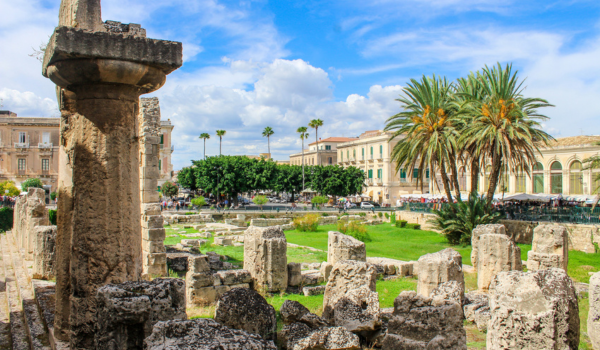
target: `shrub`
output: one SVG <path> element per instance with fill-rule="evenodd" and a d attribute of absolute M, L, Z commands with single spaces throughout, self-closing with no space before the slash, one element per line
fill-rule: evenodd
<path fill-rule="evenodd" d="M 353 237 L 363 242 L 368 242 L 373 241 L 368 233 L 365 224 L 361 224 L 357 221 L 352 221 L 346 222 L 342 221 L 338 221 L 337 227 L 339 231 L 343 233 Z"/>
<path fill-rule="evenodd" d="M 166 181 L 161 187 L 161 191 L 163 196 L 171 198 L 177 195 L 179 191 L 179 188 L 173 183 L 169 181 Z"/>
<path fill-rule="evenodd" d="M 50 209 L 49 212 L 49 220 L 52 225 L 57 225 L 57 210 L 53 209 Z"/>
<path fill-rule="evenodd" d="M 389 219 L 390 217 L 391 216 L 387 213 L 386 213 L 383 215 L 387 218 L 385 219 Z"/>
<path fill-rule="evenodd" d="M 262 195 L 257 195 L 252 199 L 253 203 L 254 203 L 262 208 L 264 204 L 268 203 L 268 200 L 266 196 Z"/>
<path fill-rule="evenodd" d="M 462 201 L 457 203 L 444 206 L 439 210 L 434 211 L 435 217 L 430 221 L 436 229 L 442 232 L 446 237 L 450 244 L 470 244 L 472 231 L 478 225 L 498 223 L 502 215 L 498 212 L 494 212 L 492 206 L 487 204 L 486 199 L 480 197 L 476 194 L 472 194 L 468 201 Z"/>
<path fill-rule="evenodd" d="M 391 223 L 394 224 L 396 223 L 396 215 L 394 211 L 391 215 L 390 220 Z"/>
<path fill-rule="evenodd" d="M 27 192 L 29 187 L 43 188 L 43 184 L 41 180 L 38 178 L 30 178 L 21 183 L 21 188 L 23 192 Z"/>
<path fill-rule="evenodd" d="M 311 203 L 315 205 L 318 208 L 316 209 L 320 209 L 322 204 L 328 203 L 329 199 L 328 197 L 324 196 L 316 196 L 311 199 Z"/>
<path fill-rule="evenodd" d="M 361 211 L 358 215 L 362 217 L 366 217 L 366 213 L 362 212 Z"/>
<path fill-rule="evenodd" d="M 350 214 L 346 212 L 342 214 L 342 216 L 346 216 Z"/>
<path fill-rule="evenodd" d="M 215 208 L 214 204 L 213 206 L 212 204 L 210 207 L 210 210 L 214 210 Z"/>
<path fill-rule="evenodd" d="M 274 219 L 275 217 L 276 216 L 272 214 L 268 216 L 270 217 L 268 218 Z"/>
<path fill-rule="evenodd" d="M 421 226 L 420 224 L 415 224 L 411 227 L 415 230 L 420 230 Z"/>
<path fill-rule="evenodd" d="M 199 208 L 206 205 L 207 204 L 205 198 L 203 197 L 196 197 L 191 200 L 191 203 Z"/>
<path fill-rule="evenodd" d="M 0 230 L 3 231 L 8 231 L 12 229 L 13 227 L 13 208 L 7 207 L 2 207 L 4 208 L 0 208 Z"/>
<path fill-rule="evenodd" d="M 383 216 L 384 215 L 380 212 L 377 214 L 379 218 L 382 218 Z"/>
<path fill-rule="evenodd" d="M 264 214 L 260 214 L 260 218 L 265 219 L 268 217 Z"/>
<path fill-rule="evenodd" d="M 14 182 L 15 181 L 8 180 L 1 183 L 0 184 L 0 193 L 3 195 L 7 195 L 11 197 L 13 197 L 18 196 L 21 192 L 21 190 L 17 188 Z M 8 189 L 8 193 L 6 192 Z"/>
<path fill-rule="evenodd" d="M 308 214 L 299 218 L 295 218 L 293 221 L 293 225 L 295 229 L 301 232 L 316 232 L 318 227 L 319 219 L 319 215 L 315 214 Z"/>
<path fill-rule="evenodd" d="M 52 192 L 51 194 L 50 192 L 50 196 L 51 200 L 55 201 L 54 200 L 56 199 L 57 195 L 57 194 L 56 192 Z"/>
<path fill-rule="evenodd" d="M 402 228 L 406 226 L 407 225 L 407 221 L 405 220 L 397 220 L 395 223 L 396 227 Z"/>
<path fill-rule="evenodd" d="M 186 212 L 185 215 L 194 215 L 197 213 L 193 212 Z"/>
<path fill-rule="evenodd" d="M 329 214 L 327 213 L 323 213 L 322 216 L 325 217 L 329 216 Z"/>

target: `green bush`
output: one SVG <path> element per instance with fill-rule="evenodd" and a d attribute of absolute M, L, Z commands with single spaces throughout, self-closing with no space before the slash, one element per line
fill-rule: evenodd
<path fill-rule="evenodd" d="M 196 197 L 191 200 L 191 204 L 196 206 L 199 208 L 206 205 L 207 204 L 205 198 L 203 197 Z"/>
<path fill-rule="evenodd" d="M 377 216 L 380 218 L 384 217 L 383 216 L 383 213 L 382 212 L 378 212 Z"/>
<path fill-rule="evenodd" d="M 322 216 L 325 217 L 329 216 L 329 214 L 327 213 L 323 213 Z"/>
<path fill-rule="evenodd" d="M 194 215 L 198 213 L 192 212 L 186 212 L 185 215 Z"/>
<path fill-rule="evenodd" d="M 308 214 L 299 218 L 295 218 L 293 221 L 293 225 L 295 229 L 301 232 L 316 232 L 318 227 L 319 221 L 319 215 L 315 214 Z"/>
<path fill-rule="evenodd" d="M 210 210 L 214 210 L 215 208 L 214 204 L 213 206 L 212 204 L 210 207 Z"/>
<path fill-rule="evenodd" d="M 386 213 L 383 215 L 387 218 L 385 219 L 389 219 L 390 217 L 391 216 L 387 213 Z"/>
<path fill-rule="evenodd" d="M 57 194 L 56 192 L 52 192 L 51 194 L 50 192 L 50 196 L 51 200 L 55 201 L 54 200 L 56 199 L 57 195 Z"/>
<path fill-rule="evenodd" d="M 343 221 L 338 221 L 337 227 L 339 231 L 343 233 L 351 236 L 358 240 L 364 242 L 368 242 L 373 241 L 368 233 L 365 224 L 361 224 L 357 221 L 351 221 L 347 222 Z"/>
<path fill-rule="evenodd" d="M 396 223 L 396 215 L 394 211 L 391 215 L 390 220 L 391 223 L 394 224 Z"/>
<path fill-rule="evenodd" d="M 49 212 L 49 220 L 52 225 L 57 225 L 57 210 L 53 209 L 50 209 Z"/>
<path fill-rule="evenodd" d="M 346 212 L 342 214 L 342 216 L 346 216 L 350 214 Z"/>
<path fill-rule="evenodd" d="M 265 219 L 267 219 L 267 216 L 264 214 L 260 214 L 260 218 Z"/>
<path fill-rule="evenodd" d="M 41 180 L 38 178 L 30 178 L 21 183 L 21 188 L 23 192 L 27 192 L 29 187 L 43 188 L 43 184 Z"/>
<path fill-rule="evenodd" d="M 362 212 L 361 211 L 358 215 L 362 217 L 366 217 L 366 213 Z"/>
<path fill-rule="evenodd" d="M 397 220 L 395 223 L 396 227 L 402 228 L 406 226 L 407 225 L 407 221 L 405 220 Z"/>
<path fill-rule="evenodd" d="M 420 230 L 421 226 L 420 224 L 413 224 L 412 227 L 414 230 Z"/>
<path fill-rule="evenodd" d="M 253 203 L 261 207 L 261 211 L 264 204 L 268 203 L 268 200 L 266 196 L 262 195 L 257 195 L 252 199 Z"/>
<path fill-rule="evenodd" d="M 13 227 L 13 209 L 9 207 L 2 207 L 4 208 L 0 208 L 0 230 L 3 231 L 8 231 L 12 229 Z"/>
<path fill-rule="evenodd" d="M 272 219 L 276 218 L 275 215 L 272 214 L 268 216 L 270 217 L 268 218 Z"/>

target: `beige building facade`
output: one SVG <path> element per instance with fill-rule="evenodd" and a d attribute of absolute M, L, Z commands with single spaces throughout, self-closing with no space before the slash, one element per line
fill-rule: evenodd
<path fill-rule="evenodd" d="M 20 187 L 21 183 L 30 178 L 40 178 L 48 195 L 56 190 L 58 175 L 59 130 L 60 118 L 22 118 L 9 111 L 0 111 L 0 181 L 10 180 L 15 182 L 16 186 Z"/>
<path fill-rule="evenodd" d="M 172 155 L 174 151 L 174 146 L 172 142 L 172 132 L 174 128 L 169 118 L 168 120 L 161 120 L 161 132 L 160 137 L 161 137 L 159 149 L 160 149 L 159 162 L 159 173 L 158 186 L 162 186 L 166 181 L 172 181 L 174 169 L 172 163 Z"/>
<path fill-rule="evenodd" d="M 417 189 L 416 176 L 417 171 L 412 175 L 403 170 L 396 172 L 396 163 L 391 160 L 391 154 L 393 147 L 397 144 L 397 140 L 389 142 L 392 133 L 380 130 L 366 131 L 357 139 L 344 143 L 338 144 L 337 151 L 338 164 L 346 168 L 352 166 L 359 168 L 365 173 L 366 181 L 366 186 L 363 190 L 363 196 L 381 204 L 394 206 L 400 195 L 405 194 L 422 193 L 420 183 Z M 426 170 L 426 178 L 423 185 L 423 192 L 429 192 L 429 176 Z"/>
<path fill-rule="evenodd" d="M 302 152 L 290 155 L 290 159 L 289 164 L 294 165 L 302 165 L 302 160 L 304 155 L 304 164 L 307 165 L 331 165 L 338 164 L 337 158 L 338 156 L 337 148 L 339 144 L 355 140 L 357 138 L 335 137 L 331 137 L 318 141 L 319 152 L 317 152 L 317 142 L 310 143 L 308 149 L 304 150 L 304 154 Z"/>
<path fill-rule="evenodd" d="M 500 194 L 509 195 L 520 193 L 535 194 L 561 194 L 565 196 L 594 196 L 594 191 L 600 184 L 595 178 L 600 173 L 598 169 L 593 170 L 585 169 L 584 159 L 600 154 L 600 146 L 595 144 L 600 141 L 600 136 L 576 136 L 560 138 L 553 142 L 550 147 L 540 148 L 541 154 L 537 155 L 537 161 L 529 175 L 524 172 L 516 173 L 509 171 L 501 177 L 496 193 Z M 469 168 L 460 166 L 458 170 L 459 176 L 459 185 L 462 193 L 468 193 L 470 189 L 471 178 Z M 487 165 L 479 176 L 479 193 L 487 191 L 491 166 Z M 439 186 L 434 186 L 433 181 L 430 187 L 431 193 L 439 193 L 444 191 L 438 178 Z"/>

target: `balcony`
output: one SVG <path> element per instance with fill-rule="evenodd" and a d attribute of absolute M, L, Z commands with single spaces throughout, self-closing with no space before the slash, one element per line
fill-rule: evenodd
<path fill-rule="evenodd" d="M 16 175 L 20 177 L 25 176 L 27 176 L 27 170 L 25 169 L 19 169 L 18 171 L 17 169 L 17 173 Z"/>
<path fill-rule="evenodd" d="M 53 148 L 53 144 L 51 143 L 38 143 L 38 148 L 40 149 L 51 150 Z"/>
<path fill-rule="evenodd" d="M 175 152 L 174 151 L 174 145 L 171 145 L 171 153 Z"/>
<path fill-rule="evenodd" d="M 29 147 L 29 143 L 27 142 L 23 143 L 14 143 L 14 148 L 19 149 L 28 149 Z"/>
<path fill-rule="evenodd" d="M 379 185 L 383 185 L 383 179 L 381 178 L 377 178 L 376 181 L 377 184 Z"/>
<path fill-rule="evenodd" d="M 378 157 L 379 162 L 380 161 L 383 161 L 383 157 L 384 158 L 382 153 L 380 153 Z"/>
<path fill-rule="evenodd" d="M 357 162 L 356 161 L 356 158 L 354 157 L 350 157 L 349 161 L 353 163 Z"/>
<path fill-rule="evenodd" d="M 369 186 L 373 186 L 374 182 L 372 178 L 368 178 L 370 179 L 367 179 L 367 185 Z"/>

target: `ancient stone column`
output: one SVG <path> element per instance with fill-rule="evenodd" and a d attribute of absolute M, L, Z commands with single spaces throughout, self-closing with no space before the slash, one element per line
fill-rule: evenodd
<path fill-rule="evenodd" d="M 494 276 L 498 273 L 503 271 L 522 270 L 521 250 L 507 235 L 501 234 L 484 234 L 479 236 L 478 243 L 477 281 L 479 290 L 487 291 Z"/>
<path fill-rule="evenodd" d="M 565 227 L 555 224 L 546 224 L 542 225 L 538 225 L 534 230 L 532 249 L 528 252 L 527 267 L 529 271 L 552 268 L 561 268 L 567 271 L 568 261 L 568 232 Z"/>
<path fill-rule="evenodd" d="M 590 279 L 589 284 L 589 310 L 587 324 L 587 333 L 590 338 L 592 345 L 594 349 L 600 349 L 600 272 L 596 272 Z"/>
<path fill-rule="evenodd" d="M 331 231 L 328 234 L 328 254 L 327 261 L 333 265 L 338 261 L 349 260 L 361 261 L 366 262 L 366 251 L 365 244 L 351 236 L 339 232 Z"/>
<path fill-rule="evenodd" d="M 148 175 L 139 172 L 138 109 L 139 95 L 159 89 L 165 82 L 166 75 L 182 65 L 182 43 L 146 39 L 145 32 L 135 25 L 123 25 L 117 22 L 100 23 L 100 0 L 62 0 L 60 26 L 55 29 L 45 52 L 43 74 L 61 88 L 61 150 L 59 157 L 59 189 L 56 276 L 57 280 L 55 326 L 55 337 L 65 340 L 69 337 L 72 349 L 93 347 L 95 317 L 97 309 L 96 290 L 106 284 L 140 280 L 142 269 L 140 190 L 140 180 Z"/>
<path fill-rule="evenodd" d="M 244 269 L 249 271 L 254 280 L 254 288 L 257 290 L 264 290 L 268 292 L 286 291 L 288 283 L 287 258 L 287 242 L 284 234 L 279 226 L 267 227 L 258 227 L 252 226 L 245 231 L 244 238 Z"/>
<path fill-rule="evenodd" d="M 474 268 L 477 269 L 478 257 L 478 242 L 481 235 L 489 233 L 494 234 L 501 234 L 506 235 L 506 229 L 504 225 L 500 224 L 488 224 L 484 225 L 479 225 L 473 229 L 471 237 L 471 245 L 472 249 L 471 254 L 471 262 Z"/>
<path fill-rule="evenodd" d="M 140 166 L 140 174 L 147 175 L 140 181 L 142 233 L 142 273 L 145 278 L 167 275 L 166 252 L 164 245 L 165 233 L 157 189 L 159 174 L 158 164 L 159 160 L 160 130 L 160 109 L 158 97 L 141 99 L 139 118 Z"/>
<path fill-rule="evenodd" d="M 464 295 L 465 287 L 464 277 L 462 267 L 462 258 L 460 254 L 451 248 L 448 248 L 441 251 L 421 256 L 418 261 L 418 276 L 417 293 L 424 296 L 429 297 L 433 291 L 441 284 L 445 282 L 454 281 L 458 282 Z"/>

